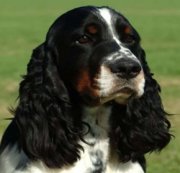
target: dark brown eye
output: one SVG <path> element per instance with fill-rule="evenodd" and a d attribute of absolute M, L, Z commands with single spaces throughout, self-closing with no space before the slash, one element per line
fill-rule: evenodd
<path fill-rule="evenodd" d="M 135 38 L 131 35 L 125 35 L 122 39 L 122 41 L 126 44 L 134 44 L 135 42 Z"/>
<path fill-rule="evenodd" d="M 82 36 L 76 40 L 76 43 L 82 44 L 86 44 L 92 42 L 92 41 L 88 36 L 84 35 Z"/>
<path fill-rule="evenodd" d="M 120 36 L 121 34 L 120 38 L 123 43 L 129 45 L 133 45 L 135 43 L 136 39 L 135 34 L 134 36 L 132 27 L 128 26 L 130 25 L 124 24 L 126 25 L 121 25 L 120 30 Z"/>

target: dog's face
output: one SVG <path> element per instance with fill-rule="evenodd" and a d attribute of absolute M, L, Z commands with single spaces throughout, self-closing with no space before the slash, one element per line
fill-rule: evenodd
<path fill-rule="evenodd" d="M 113 100 L 121 104 L 126 104 L 130 98 L 143 96 L 145 82 L 143 69 L 141 64 L 141 60 L 139 55 L 140 47 L 139 43 L 140 39 L 138 34 L 126 19 L 121 15 L 112 9 L 106 8 L 82 7 L 68 12 L 62 16 L 54 23 L 49 32 L 51 36 L 48 41 L 55 47 L 58 54 L 57 62 L 61 77 L 62 77 L 66 84 L 78 94 L 87 105 L 98 105 Z"/>

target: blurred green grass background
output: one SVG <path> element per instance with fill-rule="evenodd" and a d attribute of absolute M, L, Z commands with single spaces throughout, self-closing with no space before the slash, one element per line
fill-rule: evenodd
<path fill-rule="evenodd" d="M 165 107 L 168 112 L 176 115 L 174 115 L 169 117 L 172 124 L 172 133 L 176 136 L 161 154 L 147 154 L 148 164 L 148 173 L 180 173 L 180 116 L 179 118 L 180 111 L 180 34 L 180 0 L 153 0 L 149 1 L 141 0 L 91 0 L 85 1 L 71 0 L 65 1 L 55 0 L 51 1 L 45 0 L 33 0 L 29 1 L 19 0 L 14 1 L 10 0 L 0 0 L 0 137 L 10 121 L 6 120 L 6 119 L 13 116 L 8 111 L 8 107 L 16 105 L 16 98 L 18 94 L 18 85 L 21 80 L 21 75 L 25 74 L 26 70 L 26 65 L 29 60 L 32 50 L 35 47 L 44 41 L 46 32 L 54 20 L 62 13 L 72 8 L 84 5 L 96 5 L 100 6 L 104 5 L 112 7 L 124 14 L 130 21 L 140 34 L 142 38 L 142 47 L 146 50 L 147 58 L 152 70 L 155 74 L 155 78 L 158 80 L 162 87 L 162 96 Z"/>

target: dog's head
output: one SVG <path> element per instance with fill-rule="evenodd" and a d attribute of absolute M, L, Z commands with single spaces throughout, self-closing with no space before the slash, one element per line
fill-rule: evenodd
<path fill-rule="evenodd" d="M 141 59 L 140 38 L 138 34 L 125 17 L 113 10 L 109 8 L 82 7 L 68 12 L 59 18 L 57 20 L 51 27 L 47 37 L 47 43 L 52 49 L 56 49 L 58 69 L 65 83 L 79 95 L 86 104 L 91 105 L 96 105 L 104 103 L 111 100 L 115 100 L 119 103 L 126 104 L 129 98 L 135 97 L 139 97 L 143 94 L 145 81 L 143 68 L 141 64 Z"/>
<path fill-rule="evenodd" d="M 112 142 L 116 145 L 121 160 L 128 161 L 150 151 L 162 149 L 170 140 L 170 136 L 169 132 L 170 124 L 166 118 L 159 94 L 160 88 L 157 82 L 153 79 L 149 68 L 145 59 L 145 53 L 140 45 L 140 38 L 138 34 L 125 17 L 113 10 L 105 7 L 100 8 L 96 7 L 81 7 L 68 12 L 59 17 L 49 29 L 45 42 L 34 50 L 30 61 L 28 65 L 27 73 L 20 85 L 19 96 L 19 104 L 15 112 L 15 121 L 17 125 L 20 136 L 19 144 L 30 159 L 43 161 L 48 167 L 60 167 L 65 164 L 73 164 L 79 157 L 79 150 L 81 147 L 78 142 L 84 137 L 84 123 L 82 119 L 82 108 L 85 104 L 89 106 L 97 106 L 112 101 L 110 105 L 112 108 L 110 137 Z"/>

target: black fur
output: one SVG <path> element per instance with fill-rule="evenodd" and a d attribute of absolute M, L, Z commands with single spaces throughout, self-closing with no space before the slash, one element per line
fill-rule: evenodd
<path fill-rule="evenodd" d="M 82 123 L 72 110 L 72 107 L 68 92 L 63 83 L 58 72 L 56 65 L 55 58 L 52 56 L 49 48 L 45 48 L 45 45 L 42 45 L 35 50 L 34 50 L 31 61 L 28 65 L 28 69 L 27 76 L 24 77 L 24 81 L 21 82 L 20 89 L 20 98 L 19 96 L 20 103 L 15 112 L 16 115 L 14 120 L 17 124 L 20 132 L 20 136 L 26 136 L 25 138 L 21 138 L 19 142 L 20 146 L 24 149 L 25 153 L 33 160 L 39 159 L 43 161 L 47 166 L 52 167 L 60 167 L 65 164 L 70 164 L 76 161 L 79 157 L 79 149 L 82 147 L 78 145 L 77 141 L 80 136 Z"/>
<path fill-rule="evenodd" d="M 78 63 L 74 56 L 78 51 L 82 51 L 81 57 L 86 52 L 84 47 L 79 47 L 79 50 L 71 49 L 71 52 L 68 52 L 69 33 L 74 31 L 77 26 L 84 26 L 81 20 L 82 16 L 91 20 L 90 12 L 95 11 L 95 7 L 85 7 L 78 10 L 71 11 L 72 15 L 64 15 L 57 19 L 50 29 L 47 35 L 46 41 L 34 50 L 30 61 L 28 65 L 27 73 L 20 85 L 19 94 L 19 104 L 15 111 L 15 117 L 10 126 L 7 130 L 3 138 L 1 145 L 0 152 L 4 150 L 7 145 L 13 145 L 17 143 L 20 150 L 24 151 L 30 160 L 42 160 L 49 168 L 59 168 L 63 166 L 72 164 L 80 158 L 79 152 L 84 149 L 79 145 L 78 141 L 83 139 L 85 133 L 83 126 L 89 126 L 82 122 L 81 111 L 84 99 L 73 88 L 72 84 L 74 80 L 70 81 L 69 76 L 77 74 L 76 70 L 82 67 L 82 64 L 87 67 L 86 61 L 82 60 Z M 145 53 L 139 44 L 140 38 L 134 29 L 137 37 L 137 43 L 133 46 L 128 47 L 139 59 L 143 67 L 146 82 L 144 95 L 140 98 L 132 98 L 127 105 L 123 106 L 118 104 L 113 101 L 110 103 L 113 108 L 110 122 L 111 124 L 111 131 L 110 133 L 111 145 L 116 147 L 121 161 L 126 162 L 130 160 L 140 160 L 145 164 L 143 157 L 146 152 L 158 151 L 165 147 L 169 142 L 171 137 L 169 133 L 170 124 L 166 117 L 159 93 L 160 91 L 160 86 L 153 78 L 145 58 Z M 93 60 L 94 65 L 92 75 L 96 68 L 97 61 Z M 105 54 L 112 50 L 105 49 L 101 54 Z M 71 26 L 65 24 L 67 20 L 71 20 Z M 72 56 L 71 60 L 62 57 Z M 118 14 L 122 19 L 124 17 Z M 63 64 L 70 64 L 68 66 Z"/>

